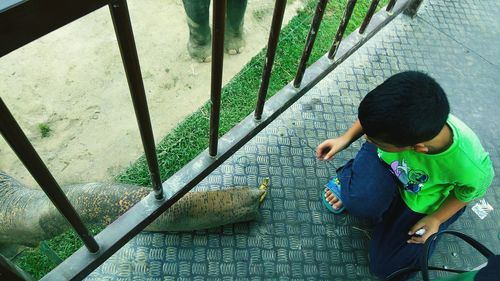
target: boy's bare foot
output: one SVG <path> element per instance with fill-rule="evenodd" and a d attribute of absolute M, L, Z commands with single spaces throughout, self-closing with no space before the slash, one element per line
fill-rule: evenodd
<path fill-rule="evenodd" d="M 341 201 L 327 188 L 325 188 L 326 193 L 325 194 L 325 198 L 329 203 L 335 210 L 339 210 L 343 205 Z"/>

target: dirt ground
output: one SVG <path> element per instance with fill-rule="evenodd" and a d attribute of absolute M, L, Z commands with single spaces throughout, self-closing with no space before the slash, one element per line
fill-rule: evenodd
<path fill-rule="evenodd" d="M 0 95 L 18 121 L 37 151 L 60 184 L 83 182 L 108 181 L 142 154 L 142 147 L 129 92 L 108 8 L 105 7 L 5 56 L 0 59 Z M 190 58 L 186 49 L 188 30 L 181 0 L 169 1 L 149 0 L 145 1 L 131 0 L 129 6 L 156 142 L 181 121 L 207 101 L 210 95 L 210 63 L 199 64 Z M 272 15 L 273 1 L 249 0 L 245 20 L 245 34 L 246 46 L 242 54 L 234 56 L 225 55 L 223 83 L 227 82 L 256 54 L 266 45 Z M 4 140 L 0 137 L 0 169 L 28 185 L 36 186 L 35 182 Z M 302 1 L 289 1 L 284 24 L 303 6 Z M 42 137 L 40 126 L 51 129 L 48 137 Z"/>

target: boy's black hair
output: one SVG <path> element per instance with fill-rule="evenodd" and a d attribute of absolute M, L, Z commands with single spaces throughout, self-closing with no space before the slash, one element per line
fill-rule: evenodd
<path fill-rule="evenodd" d="M 441 130 L 445 124 L 450 111 L 449 104 L 445 92 L 434 79 L 423 73 L 415 71 L 407 71 L 392 76 L 367 94 L 360 104 L 358 112 L 358 117 L 366 135 L 380 140 L 386 143 L 402 147 L 414 145 L 434 138 Z"/>

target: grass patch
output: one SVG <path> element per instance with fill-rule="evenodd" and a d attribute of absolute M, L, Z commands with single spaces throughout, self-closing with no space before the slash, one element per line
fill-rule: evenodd
<path fill-rule="evenodd" d="M 49 123 L 41 123 L 37 125 L 40 132 L 42 138 L 46 138 L 50 136 L 52 131 L 52 130 L 48 124 Z"/>
<path fill-rule="evenodd" d="M 16 257 L 15 257 L 13 261 L 16 265 L 24 270 L 36 279 L 40 279 L 57 265 L 43 247 L 39 247 L 31 249 L 29 247 Z M 76 233 L 72 229 L 49 240 L 45 241 L 46 247 L 50 247 L 50 250 L 61 259 L 63 260 L 68 257 L 82 246 L 83 244 Z M 93 235 L 95 235 L 100 232 L 103 228 L 95 227 L 91 227 L 90 230 Z"/>
<path fill-rule="evenodd" d="M 208 147 L 210 105 L 207 103 L 183 121 L 156 146 L 162 182 L 166 180 L 201 152 Z M 254 111 L 257 97 L 266 50 L 264 49 L 258 54 L 223 88 L 221 103 L 220 132 L 221 136 Z M 311 1 L 282 31 L 280 38 L 268 92 L 268 99 L 294 79 L 296 70 L 299 64 L 305 41 L 315 9 L 315 1 Z M 317 60 L 329 50 L 343 14 L 346 4 L 346 0 L 331 1 L 328 5 L 309 61 L 309 65 Z M 41 277 L 56 266 L 37 248 L 29 250 L 22 254 L 15 260 L 16 264 L 37 278 Z M 149 186 L 150 182 L 147 164 L 144 155 L 115 178 L 118 182 Z M 48 241 L 47 243 L 63 260 L 83 245 L 73 232 L 67 232 Z M 369 1 L 358 1 L 346 31 L 346 36 L 360 25 L 369 7 Z M 381 0 L 379 6 L 384 6 L 389 1 Z M 252 16 L 258 17 L 262 15 L 258 12 Z"/>

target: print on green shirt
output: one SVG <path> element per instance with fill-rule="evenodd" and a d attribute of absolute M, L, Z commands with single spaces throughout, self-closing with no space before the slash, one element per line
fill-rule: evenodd
<path fill-rule="evenodd" d="M 493 169 L 489 155 L 484 149 L 475 133 L 455 116 L 450 115 L 447 122 L 453 133 L 453 144 L 445 151 L 438 154 L 424 154 L 409 150 L 398 152 L 386 152 L 378 149 L 379 157 L 390 166 L 391 171 L 400 181 L 402 185 L 400 193 L 407 206 L 415 212 L 426 214 L 430 214 L 437 210 L 452 190 L 456 198 L 464 202 L 469 202 L 477 198 L 482 197 L 491 183 L 494 175 Z"/>

